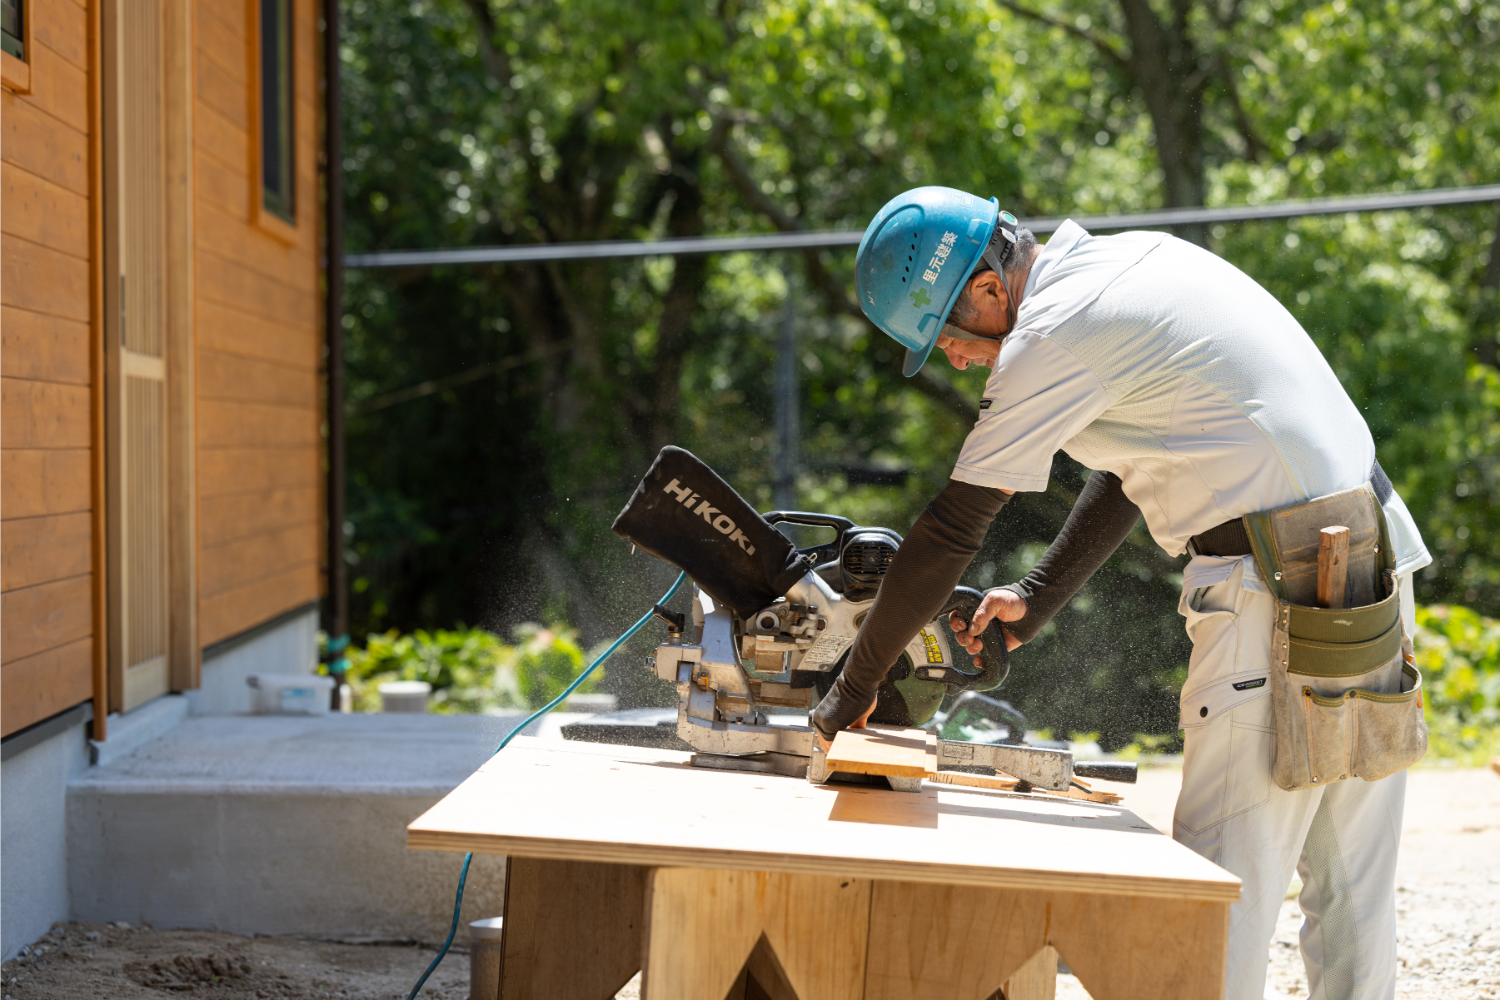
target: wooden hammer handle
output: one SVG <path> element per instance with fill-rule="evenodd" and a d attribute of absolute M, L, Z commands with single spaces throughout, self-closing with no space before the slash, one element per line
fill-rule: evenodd
<path fill-rule="evenodd" d="M 1319 543 L 1317 589 L 1317 602 L 1320 607 L 1339 609 L 1345 608 L 1345 599 L 1350 530 L 1344 526 L 1331 526 L 1321 529 Z"/>

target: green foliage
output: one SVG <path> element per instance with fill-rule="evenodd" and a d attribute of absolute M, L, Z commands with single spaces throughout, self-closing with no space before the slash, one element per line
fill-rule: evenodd
<path fill-rule="evenodd" d="M 1186 164 L 1210 205 L 1475 183 L 1500 177 L 1500 62 L 1497 2 L 1253 0 L 1227 6 L 1184 0 L 1170 31 L 1199 55 L 1205 80 L 1173 63 L 1169 89 L 1202 85 L 1202 100 L 1178 107 L 1202 132 L 1194 153 L 1161 129 L 1141 84 L 1124 3 L 963 0 L 742 0 L 703 6 L 587 0 L 344 0 L 343 69 L 349 250 L 621 239 L 830 228 L 859 231 L 885 199 L 916 183 L 948 183 L 995 195 L 1023 215 L 1075 215 L 1154 208 L 1170 200 L 1162 163 Z M 500 634 L 565 602 L 586 646 L 620 633 L 673 574 L 608 533 L 608 525 L 657 448 L 671 442 L 693 449 L 761 510 L 773 505 L 772 394 L 779 328 L 789 311 L 796 329 L 801 428 L 797 505 L 904 530 L 948 477 L 986 374 L 933 364 L 918 380 L 899 377 L 900 352 L 862 319 L 852 301 L 852 252 L 826 252 L 352 272 L 347 283 L 349 540 L 355 633 L 479 622 Z M 1270 289 L 1305 325 L 1370 423 L 1384 466 L 1412 510 L 1436 561 L 1417 577 L 1418 598 L 1500 615 L 1500 390 L 1494 206 L 1225 226 L 1195 235 Z M 1189 646 L 1175 610 L 1182 566 L 1138 531 L 1040 637 L 1018 652 L 1004 695 L 1040 727 L 1098 733 L 1105 750 L 1130 744 L 1137 733 L 1172 733 Z M 964 582 L 991 587 L 1023 575 L 1060 526 L 1086 473 L 1060 456 L 1047 492 L 1019 495 L 1005 509 Z M 654 639 L 646 629 L 602 682 L 628 705 L 666 702 L 671 692 L 633 665 Z M 900 486 L 860 485 L 860 469 L 908 469 Z"/>
<path fill-rule="evenodd" d="M 1425 715 L 1429 729 L 1430 757 L 1452 759 L 1475 767 L 1500 751 L 1500 620 L 1483 616 L 1459 605 L 1418 606 L 1415 645 L 1417 665 L 1423 677 Z"/>
<path fill-rule="evenodd" d="M 431 712 L 449 714 L 539 708 L 558 695 L 583 668 L 583 655 L 572 629 L 547 629 L 531 623 L 516 627 L 516 644 L 508 645 L 497 636 L 482 629 L 420 630 L 404 635 L 395 630 L 368 635 L 365 648 L 350 647 L 348 680 L 354 692 L 356 711 L 380 711 L 379 684 L 396 680 L 424 681 L 432 685 Z M 585 693 L 596 688 L 596 678 L 592 677 L 577 689 Z"/>

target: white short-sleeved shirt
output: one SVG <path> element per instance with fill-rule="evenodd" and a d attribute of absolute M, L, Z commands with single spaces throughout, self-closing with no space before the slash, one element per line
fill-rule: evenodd
<path fill-rule="evenodd" d="M 1292 315 L 1272 296 L 1237 268 L 1202 248 L 1162 233 L 1139 232 L 1095 238 L 1070 221 L 1059 228 L 1033 264 L 1013 331 L 1003 342 L 975 427 L 965 442 L 952 478 L 982 486 L 1020 491 L 1045 490 L 1054 454 L 1061 449 L 1083 465 L 1119 475 L 1126 495 L 1141 509 L 1153 538 L 1171 555 L 1181 554 L 1190 537 L 1238 516 L 1285 506 L 1359 485 L 1369 479 L 1376 453 L 1368 427 L 1320 352 Z M 1401 498 L 1393 494 L 1384 506 L 1398 573 L 1408 573 L 1432 561 Z"/>

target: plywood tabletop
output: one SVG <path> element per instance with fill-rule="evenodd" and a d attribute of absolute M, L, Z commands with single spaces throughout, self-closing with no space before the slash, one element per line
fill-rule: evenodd
<path fill-rule="evenodd" d="M 1166 837 L 1122 806 L 927 783 L 918 794 L 846 785 L 817 786 L 792 777 L 691 768 L 686 752 L 519 738 L 408 827 L 408 847 L 645 865 L 733 869 L 1231 901 L 1239 899 L 1239 879 Z"/>

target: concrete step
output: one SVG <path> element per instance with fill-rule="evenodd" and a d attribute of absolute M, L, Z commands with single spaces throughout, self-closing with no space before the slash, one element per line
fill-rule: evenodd
<path fill-rule="evenodd" d="M 79 775 L 68 786 L 67 815 L 70 902 L 72 918 L 230 931 L 242 934 L 288 934 L 352 940 L 441 941 L 450 921 L 461 855 L 405 850 L 405 826 L 473 772 L 522 716 L 385 715 L 308 717 L 206 716 L 186 719 L 160 736 Z M 476 855 L 464 897 L 463 921 L 498 915 L 503 909 L 504 859 Z M 548 735 L 569 719 L 547 719 L 528 728 L 528 735 Z"/>

